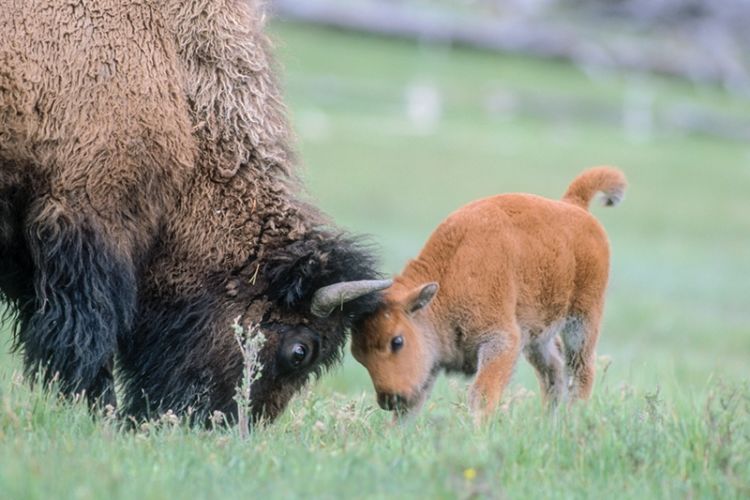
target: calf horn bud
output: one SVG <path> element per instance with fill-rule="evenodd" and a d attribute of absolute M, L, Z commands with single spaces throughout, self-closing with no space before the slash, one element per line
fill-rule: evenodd
<path fill-rule="evenodd" d="M 392 285 L 393 281 L 389 279 L 387 280 L 368 280 L 341 282 L 323 287 L 317 290 L 313 296 L 311 307 L 311 311 L 315 316 L 323 318 L 328 317 L 335 308 L 345 303 L 371 293 L 386 289 Z"/>

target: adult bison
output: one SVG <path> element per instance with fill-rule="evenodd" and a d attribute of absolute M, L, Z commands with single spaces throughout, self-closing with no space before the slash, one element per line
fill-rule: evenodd
<path fill-rule="evenodd" d="M 385 284 L 367 281 L 378 277 L 369 250 L 328 224 L 321 212 L 301 199 L 290 142 L 290 134 L 263 30 L 263 12 L 243 0 L 4 0 L 0 14 L 0 291 L 16 315 L 15 344 L 24 357 L 26 371 L 46 382 L 54 378 L 65 393 L 86 392 L 90 400 L 113 404 L 115 373 L 122 388 L 122 411 L 140 417 L 169 409 L 204 416 L 215 410 L 235 414 L 234 391 L 242 372 L 242 356 L 230 325 L 238 316 L 242 325 L 259 324 L 268 339 L 260 354 L 265 371 L 253 387 L 253 415 L 275 417 L 309 376 L 338 359 L 347 329 L 373 306 L 372 292 Z"/>

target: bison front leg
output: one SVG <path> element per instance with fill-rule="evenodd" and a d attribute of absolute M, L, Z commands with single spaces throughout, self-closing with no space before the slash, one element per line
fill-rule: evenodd
<path fill-rule="evenodd" d="M 34 268 L 33 278 L 35 298 L 33 312 L 21 325 L 19 339 L 23 348 L 26 372 L 31 378 L 44 383 L 56 382 L 65 394 L 77 394 L 85 391 L 90 403 L 114 404 L 113 361 L 118 342 L 124 339 L 132 326 L 136 299 L 136 285 L 133 259 L 114 229 L 97 212 L 64 200 L 48 197 L 39 199 L 31 206 L 26 223 L 26 237 Z"/>
<path fill-rule="evenodd" d="M 516 327 L 506 328 L 495 332 L 479 347 L 478 358 L 478 372 L 470 390 L 469 405 L 474 417 L 475 424 L 479 425 L 487 420 L 495 410 L 510 379 L 520 351 L 520 333 Z"/>

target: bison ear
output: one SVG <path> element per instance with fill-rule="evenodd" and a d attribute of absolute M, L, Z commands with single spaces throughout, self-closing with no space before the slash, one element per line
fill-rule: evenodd
<path fill-rule="evenodd" d="M 420 286 L 411 291 L 405 301 L 405 309 L 407 313 L 412 314 L 428 305 L 433 299 L 438 291 L 439 287 L 438 283 L 434 282 L 430 282 Z"/>

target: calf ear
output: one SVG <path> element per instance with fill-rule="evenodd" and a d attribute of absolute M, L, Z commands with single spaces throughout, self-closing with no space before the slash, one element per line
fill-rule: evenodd
<path fill-rule="evenodd" d="M 430 282 L 416 288 L 410 293 L 405 302 L 405 309 L 407 313 L 413 313 L 421 309 L 431 302 L 440 287 L 437 282 Z"/>

